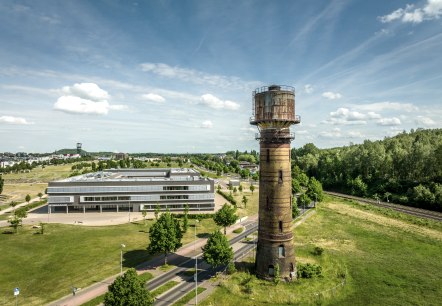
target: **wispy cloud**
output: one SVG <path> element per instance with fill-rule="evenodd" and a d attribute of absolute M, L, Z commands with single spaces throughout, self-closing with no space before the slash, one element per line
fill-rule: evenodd
<path fill-rule="evenodd" d="M 369 111 L 380 112 L 386 110 L 402 111 L 409 112 L 413 112 L 418 110 L 418 107 L 410 103 L 391 102 L 387 101 L 385 102 L 381 102 L 366 104 L 356 105 L 352 105 L 352 108 L 359 110 L 365 111 Z"/>
<path fill-rule="evenodd" d="M 386 15 L 377 18 L 383 23 L 389 23 L 400 19 L 404 23 L 420 23 L 427 20 L 439 19 L 442 14 L 442 0 L 428 0 L 423 7 L 418 7 L 416 8 L 414 4 L 407 4 L 405 8 L 400 8 Z"/>
<path fill-rule="evenodd" d="M 240 108 L 239 104 L 235 102 L 227 100 L 222 100 L 211 94 L 205 94 L 201 96 L 200 101 L 201 104 L 208 106 L 215 109 L 217 109 L 236 110 Z"/>
<path fill-rule="evenodd" d="M 434 120 L 428 117 L 422 116 L 417 116 L 415 120 L 415 123 L 419 125 L 430 126 L 435 125 L 436 123 Z"/>
<path fill-rule="evenodd" d="M 202 122 L 200 126 L 201 128 L 210 129 L 214 126 L 213 125 L 212 121 L 208 120 L 204 120 L 206 121 Z"/>
<path fill-rule="evenodd" d="M 26 125 L 33 124 L 32 122 L 28 122 L 25 118 L 20 117 L 8 116 L 0 116 L 0 123 L 10 124 L 19 125 Z"/>
<path fill-rule="evenodd" d="M 206 73 L 204 72 L 192 69 L 177 67 L 178 66 L 173 67 L 163 63 L 141 63 L 141 69 L 146 72 L 152 73 L 159 76 L 174 79 L 178 79 L 182 81 L 198 84 L 212 85 L 213 86 L 224 88 L 246 89 L 248 90 L 260 86 L 262 82 L 254 81 L 248 82 L 234 76 L 226 76 Z"/>
<path fill-rule="evenodd" d="M 159 103 L 163 103 L 165 102 L 165 98 L 160 95 L 152 93 L 148 93 L 150 94 L 144 94 L 140 97 L 145 100 L 154 102 Z"/>
<path fill-rule="evenodd" d="M 328 131 L 323 131 L 319 133 L 319 136 L 325 138 L 337 138 L 342 137 L 341 130 L 340 128 L 335 128 Z"/>
<path fill-rule="evenodd" d="M 304 92 L 308 94 L 313 93 L 314 89 L 312 85 L 310 84 L 306 84 L 304 87 Z"/>
<path fill-rule="evenodd" d="M 325 92 L 321 95 L 324 97 L 331 100 L 334 100 L 342 98 L 342 95 L 341 94 L 336 92 L 337 93 L 333 92 Z"/>
<path fill-rule="evenodd" d="M 378 125 L 385 126 L 396 126 L 401 125 L 401 123 L 400 119 L 396 117 L 391 117 L 393 118 L 383 118 L 378 120 L 377 123 Z"/>

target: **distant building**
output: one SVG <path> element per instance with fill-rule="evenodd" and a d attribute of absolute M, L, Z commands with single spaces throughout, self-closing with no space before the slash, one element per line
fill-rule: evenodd
<path fill-rule="evenodd" d="M 59 210 L 82 212 L 91 211 L 134 211 L 154 211 L 157 205 L 163 212 L 167 209 L 171 211 L 183 211 L 186 203 L 191 211 L 208 210 L 214 210 L 214 183 L 212 179 L 204 178 L 195 169 L 179 169 L 175 168 L 169 169 L 151 168 L 153 169 L 112 169 L 101 172 L 91 173 L 56 181 L 48 182 L 48 204 L 50 211 Z"/>
<path fill-rule="evenodd" d="M 130 156 L 126 153 L 115 153 L 114 158 L 116 160 L 123 160 L 128 158 Z"/>

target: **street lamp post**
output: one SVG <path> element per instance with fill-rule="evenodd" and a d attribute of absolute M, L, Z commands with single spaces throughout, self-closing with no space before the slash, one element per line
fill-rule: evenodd
<path fill-rule="evenodd" d="M 127 247 L 124 245 L 126 244 L 121 244 L 120 262 L 120 274 L 122 274 L 123 270 L 123 248 Z"/>
<path fill-rule="evenodd" d="M 198 284 L 197 285 L 198 280 L 197 276 L 198 272 L 198 265 L 197 261 L 198 255 L 196 252 L 196 241 L 197 235 L 196 237 L 197 227 L 198 219 L 195 219 L 195 229 L 194 234 L 195 232 L 194 238 L 195 242 L 194 243 L 195 264 L 195 273 L 194 277 L 195 281 L 195 305 L 198 305 L 198 294 L 197 290 Z"/>

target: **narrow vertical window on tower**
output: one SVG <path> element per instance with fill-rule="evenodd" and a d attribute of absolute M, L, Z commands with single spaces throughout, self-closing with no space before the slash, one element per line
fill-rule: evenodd
<path fill-rule="evenodd" d="M 271 210 L 270 209 L 269 197 L 267 195 L 266 200 L 266 204 L 267 210 Z"/>
<path fill-rule="evenodd" d="M 281 184 L 283 183 L 283 171 L 281 170 L 279 170 L 278 183 Z"/>
<path fill-rule="evenodd" d="M 270 162 L 270 149 L 267 149 L 266 162 Z"/>
<path fill-rule="evenodd" d="M 283 231 L 283 222 L 281 221 L 279 221 L 279 230 L 281 234 Z"/>
<path fill-rule="evenodd" d="M 284 245 L 280 245 L 278 248 L 278 254 L 280 258 L 285 257 L 285 249 Z"/>

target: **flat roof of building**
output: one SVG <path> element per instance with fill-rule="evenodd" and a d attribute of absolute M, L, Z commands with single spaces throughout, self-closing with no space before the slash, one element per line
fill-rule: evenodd
<path fill-rule="evenodd" d="M 92 173 L 89 173 L 54 181 L 55 182 L 102 182 L 140 181 L 191 181 L 203 179 L 200 175 L 200 173 L 194 169 L 188 168 L 148 168 L 144 169 L 109 169 Z"/>

